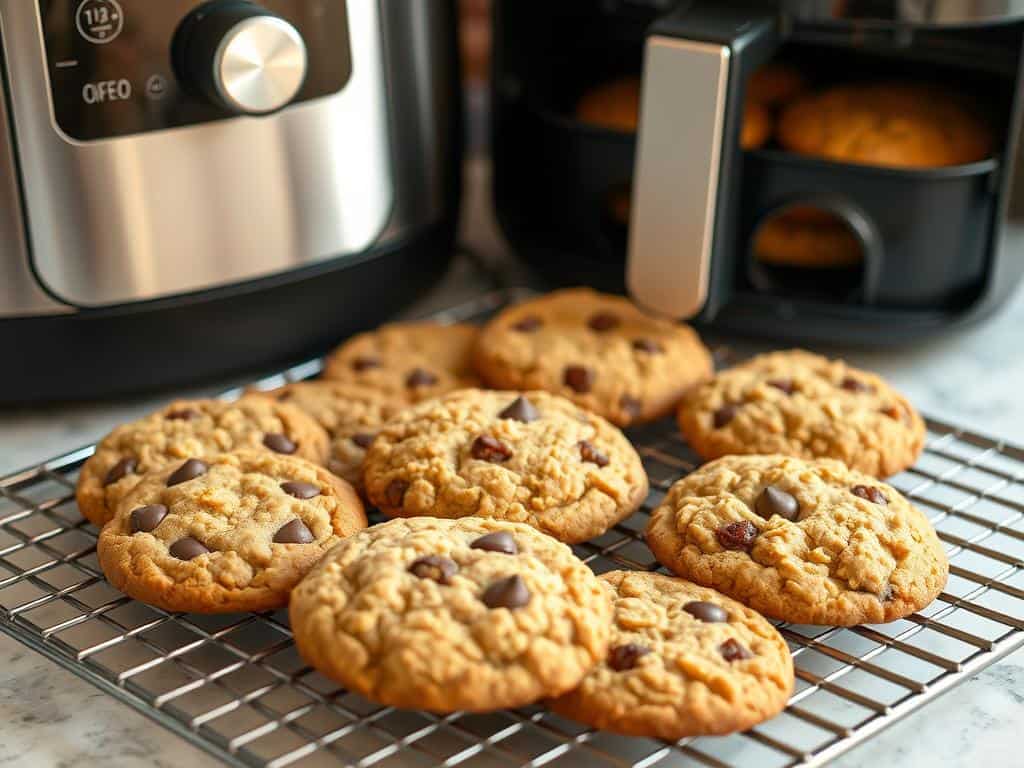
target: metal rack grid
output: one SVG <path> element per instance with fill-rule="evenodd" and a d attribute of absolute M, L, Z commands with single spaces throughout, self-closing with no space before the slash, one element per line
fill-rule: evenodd
<path fill-rule="evenodd" d="M 725 768 L 822 765 L 1024 644 L 1024 450 L 930 419 L 928 445 L 918 465 L 890 481 L 929 514 L 952 558 L 949 584 L 936 601 L 916 615 L 885 625 L 844 628 L 779 625 L 795 659 L 797 687 L 782 715 L 743 734 L 668 743 L 596 732 L 535 707 L 484 714 L 439 715 L 381 707 L 343 690 L 303 664 L 294 650 L 285 612 L 215 616 L 172 614 L 133 601 L 107 585 L 94 555 L 97 531 L 80 517 L 72 495 L 78 468 L 93 450 L 89 446 L 0 479 L 0 629 L 229 764 L 239 766 L 448 766 L 571 765 L 604 766 L 705 765 Z M 574 548 L 597 572 L 618 568 L 656 569 L 658 565 L 641 538 L 650 511 L 674 481 L 695 467 L 696 460 L 668 421 L 631 431 L 650 476 L 652 491 L 642 510 L 600 538 Z M 435 317 L 444 320 L 477 320 L 500 306 L 509 294 L 494 293 Z M 316 375 L 321 363 L 313 361 L 257 383 L 265 388 Z"/>

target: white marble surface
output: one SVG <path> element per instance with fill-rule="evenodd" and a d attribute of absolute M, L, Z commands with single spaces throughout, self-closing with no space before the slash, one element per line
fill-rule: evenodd
<path fill-rule="evenodd" d="M 185 765 L 200 768 L 218 763 L 146 719 L 5 636 L 0 636 L 0 768 L 26 768 L 38 766 L 103 766 L 109 768 Z M 886 351 L 834 350 L 891 378 L 925 413 L 1024 445 L 1024 349 L 1021 344 L 1024 321 L 1024 292 L 1020 292 L 999 314 L 980 325 L 917 347 Z M 892 764 L 912 768 L 1024 765 L 1019 746 L 1024 701 L 1024 653 L 1018 652 L 834 763 L 845 768 L 875 768 Z M 0 475 L 96 439 L 118 421 L 143 413 L 175 392 L 114 403 L 92 403 L 0 410 Z M 477 195 L 467 209 L 471 227 L 464 238 L 492 258 L 501 251 L 484 201 Z M 458 266 L 432 301 L 443 302 L 456 295 L 471 295 L 478 288 L 466 264 Z M 232 382 L 219 382 L 200 391 L 217 392 Z"/>

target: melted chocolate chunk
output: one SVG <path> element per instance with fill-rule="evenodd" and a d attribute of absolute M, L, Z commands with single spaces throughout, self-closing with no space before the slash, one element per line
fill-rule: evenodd
<path fill-rule="evenodd" d="M 738 521 L 721 526 L 716 532 L 716 536 L 722 547 L 728 550 L 739 550 L 750 551 L 759 532 L 758 528 L 752 523 L 748 521 Z"/>
<path fill-rule="evenodd" d="M 799 504 L 794 496 L 774 485 L 769 485 L 761 492 L 755 503 L 755 510 L 757 514 L 767 520 L 776 515 L 790 521 L 795 521 L 799 516 Z"/>
<path fill-rule="evenodd" d="M 471 447 L 471 454 L 473 458 L 494 463 L 501 463 L 511 458 L 513 453 L 511 448 L 499 440 L 489 435 L 481 435 L 475 439 Z"/>
<path fill-rule="evenodd" d="M 206 546 L 194 538 L 190 537 L 185 537 L 173 543 L 169 549 L 169 553 L 174 557 L 178 559 L 187 561 L 199 556 L 211 552 Z"/>
<path fill-rule="evenodd" d="M 774 379 L 767 382 L 768 385 L 781 391 L 788 395 L 792 395 L 794 391 L 794 382 L 790 379 Z"/>
<path fill-rule="evenodd" d="M 299 519 L 294 519 L 284 525 L 278 530 L 273 538 L 273 543 L 284 544 L 305 544 L 313 542 L 315 538 L 307 526 Z"/>
<path fill-rule="evenodd" d="M 438 379 L 436 375 L 422 368 L 414 368 L 408 375 L 405 382 L 406 386 L 411 389 L 436 385 L 438 383 Z"/>
<path fill-rule="evenodd" d="M 594 383 L 595 376 L 592 370 L 583 366 L 575 365 L 571 365 L 564 368 L 563 379 L 564 384 L 577 393 L 587 393 L 591 391 Z"/>
<path fill-rule="evenodd" d="M 903 410 L 897 406 L 893 405 L 881 409 L 880 412 L 884 415 L 894 420 L 901 420 L 903 417 Z"/>
<path fill-rule="evenodd" d="M 651 652 L 651 649 L 643 645 L 634 643 L 627 643 L 610 649 L 607 659 L 608 666 L 613 670 L 618 672 L 633 669 L 641 657 Z"/>
<path fill-rule="evenodd" d="M 685 604 L 683 608 L 685 611 L 699 620 L 708 623 L 720 623 L 728 621 L 728 613 L 722 608 L 714 603 L 703 601 L 692 601 Z"/>
<path fill-rule="evenodd" d="M 620 399 L 619 406 L 628 419 L 632 420 L 638 417 L 642 411 L 642 401 L 629 395 L 623 395 Z"/>
<path fill-rule="evenodd" d="M 321 489 L 316 485 L 310 483 L 298 481 L 287 481 L 280 484 L 281 489 L 289 495 L 302 500 L 309 499 L 317 496 L 321 493 Z"/>
<path fill-rule="evenodd" d="M 483 535 L 473 541 L 470 545 L 471 548 L 500 553 L 514 555 L 518 553 L 518 547 L 514 538 L 508 531 L 498 531 Z"/>
<path fill-rule="evenodd" d="M 134 509 L 131 513 L 130 518 L 131 529 L 133 533 L 142 532 L 152 532 L 168 514 L 168 509 L 165 505 L 159 504 L 153 504 Z"/>
<path fill-rule="evenodd" d="M 724 659 L 729 662 L 733 662 L 753 658 L 753 654 L 737 641 L 733 638 L 729 638 L 719 646 L 719 651 Z"/>
<path fill-rule="evenodd" d="M 621 324 L 620 318 L 613 313 L 607 312 L 599 312 L 590 317 L 587 324 L 592 330 L 599 332 L 605 332 L 613 329 L 617 327 Z"/>
<path fill-rule="evenodd" d="M 499 418 L 516 420 L 521 422 L 528 423 L 536 420 L 540 418 L 539 412 L 533 404 L 524 396 L 519 396 L 508 406 L 498 414 Z"/>
<path fill-rule="evenodd" d="M 842 389 L 857 393 L 873 391 L 874 388 L 870 385 L 860 380 L 853 377 L 847 376 L 842 381 L 840 385 Z"/>
<path fill-rule="evenodd" d="M 879 488 L 860 485 L 858 485 L 851 488 L 851 493 L 877 505 L 888 505 L 888 500 Z"/>
<path fill-rule="evenodd" d="M 381 362 L 379 358 L 375 356 L 358 356 L 352 360 L 351 367 L 356 371 L 362 371 L 377 368 L 381 366 Z"/>
<path fill-rule="evenodd" d="M 739 406 L 732 404 L 726 404 L 715 411 L 713 415 L 713 424 L 715 429 L 721 428 L 730 423 L 737 414 L 739 410 Z"/>
<path fill-rule="evenodd" d="M 492 583 L 484 592 L 481 598 L 483 603 L 490 608 L 506 608 L 513 609 L 525 606 L 531 601 L 531 594 L 524 580 L 517 574 Z"/>
<path fill-rule="evenodd" d="M 602 451 L 588 441 L 584 440 L 578 443 L 581 457 L 583 461 L 593 463 L 600 467 L 608 466 L 609 461 L 609 457 Z"/>
<path fill-rule="evenodd" d="M 640 338 L 633 341 L 632 345 L 635 350 L 644 352 L 650 354 L 660 354 L 664 352 L 663 347 L 657 342 L 653 340 L 644 338 Z"/>
<path fill-rule="evenodd" d="M 430 579 L 442 585 L 450 584 L 451 578 L 458 570 L 457 564 L 448 558 L 432 554 L 418 558 L 410 564 L 408 570 L 419 578 Z"/>
<path fill-rule="evenodd" d="M 263 445 L 267 448 L 277 453 L 288 455 L 293 454 L 297 449 L 297 444 L 291 440 L 288 436 L 280 433 L 269 433 L 264 436 Z"/>
<path fill-rule="evenodd" d="M 208 470 L 208 465 L 204 462 L 198 459 L 190 458 L 183 463 L 178 469 L 167 478 L 166 486 L 171 487 L 192 480 L 205 474 Z"/>
<path fill-rule="evenodd" d="M 397 508 L 402 507 L 405 494 L 410 484 L 406 481 L 401 479 L 394 479 L 388 485 L 385 492 L 386 499 L 389 506 Z"/>
<path fill-rule="evenodd" d="M 375 438 L 375 434 L 365 433 L 357 433 L 351 436 L 352 442 L 357 446 L 364 449 L 368 449 Z"/>
<path fill-rule="evenodd" d="M 176 409 L 165 414 L 165 418 L 169 420 L 190 420 L 200 414 L 193 408 L 185 408 L 183 409 Z"/>
<path fill-rule="evenodd" d="M 126 457 L 121 459 L 114 465 L 110 469 L 105 476 L 103 484 L 105 486 L 112 484 L 120 480 L 129 474 L 133 474 L 138 467 L 138 463 L 136 459 L 130 457 Z"/>
<path fill-rule="evenodd" d="M 539 316 L 533 315 L 526 315 L 518 321 L 510 326 L 512 330 L 520 332 L 529 333 L 537 330 L 544 324 Z"/>

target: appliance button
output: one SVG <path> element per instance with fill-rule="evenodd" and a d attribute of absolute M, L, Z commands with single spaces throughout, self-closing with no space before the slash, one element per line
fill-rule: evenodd
<path fill-rule="evenodd" d="M 116 39 L 123 29 L 124 17 L 121 7 L 116 0 L 83 0 L 78 6 L 75 16 L 75 21 L 78 32 L 86 41 L 96 44 L 106 44 Z"/>
<path fill-rule="evenodd" d="M 166 95 L 168 86 L 166 78 L 159 74 L 153 74 L 146 80 L 145 89 L 147 95 L 150 99 L 157 100 L 161 99 Z"/>

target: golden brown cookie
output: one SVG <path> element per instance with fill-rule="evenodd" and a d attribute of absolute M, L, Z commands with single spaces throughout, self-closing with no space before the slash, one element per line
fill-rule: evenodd
<path fill-rule="evenodd" d="M 954 165 L 983 160 L 992 154 L 994 138 L 991 129 L 962 95 L 934 85 L 895 82 L 836 86 L 803 97 L 790 104 L 781 114 L 776 137 L 782 146 L 791 151 L 841 162 L 890 167 L 930 167 Z"/>
<path fill-rule="evenodd" d="M 730 454 L 783 454 L 806 458 L 835 458 L 860 471 L 880 477 L 890 476 L 912 465 L 924 447 L 925 423 L 908 401 L 878 376 L 849 366 L 842 360 L 832 360 L 797 349 L 764 354 L 723 372 L 689 392 L 678 407 L 677 420 L 685 439 L 702 458 L 711 459 Z"/>
<path fill-rule="evenodd" d="M 290 606 L 290 621 L 298 651 L 309 664 L 347 688 L 380 704 L 440 712 L 460 710 L 484 711 L 521 706 L 571 689 L 606 654 L 611 612 L 609 598 L 591 571 L 565 546 L 527 526 L 478 518 L 455 520 L 418 518 L 392 521 L 360 532 L 332 550 L 294 590 Z"/>
<path fill-rule="evenodd" d="M 537 389 L 559 394 L 621 426 L 653 420 L 670 413 L 685 391 L 712 374 L 711 356 L 694 331 L 687 326 L 645 314 L 626 298 L 596 292 L 585 287 L 560 290 L 510 307 L 489 322 L 480 335 L 476 353 L 476 366 L 487 385 L 504 389 Z"/>
<path fill-rule="evenodd" d="M 309 415 L 326 430 L 331 439 L 330 454 L 327 461 L 328 468 L 360 490 L 362 486 L 362 464 L 366 450 L 381 425 L 392 418 L 407 406 L 403 401 L 383 396 L 375 389 L 342 381 L 314 380 L 293 383 L 261 394 L 298 407 Z"/>
<path fill-rule="evenodd" d="M 807 206 L 799 206 L 769 217 L 757 230 L 754 239 L 754 257 L 762 263 L 777 266 L 787 266 L 813 268 L 841 268 L 854 266 L 863 262 L 863 248 L 860 241 L 845 222 L 834 214 Z"/>
<path fill-rule="evenodd" d="M 943 547 L 929 521 L 894 488 L 831 459 L 809 461 L 773 454 L 769 456 L 728 456 L 708 464 L 674 484 L 662 503 L 652 513 L 646 533 L 647 542 L 659 561 L 683 577 L 718 590 L 771 617 L 794 623 L 848 626 L 893 621 L 927 606 L 945 586 L 949 565 Z"/>
<path fill-rule="evenodd" d="M 579 687 L 548 704 L 554 712 L 602 730 L 674 741 L 685 737 L 742 731 L 777 714 L 785 705 L 794 683 L 793 663 L 787 644 L 771 624 L 754 611 L 713 590 L 661 574 L 631 571 L 613 571 L 599 577 L 611 596 L 613 609 L 612 628 L 607 657 L 585 677 Z"/>
<path fill-rule="evenodd" d="M 351 486 L 317 465 L 295 457 L 248 449 L 220 455 L 204 461 L 195 458 L 146 474 L 118 505 L 113 517 L 101 532 L 97 546 L 99 563 L 112 585 L 134 598 L 170 611 L 217 613 L 270 610 L 286 605 L 291 589 L 335 543 L 367 525 L 363 507 Z"/>
<path fill-rule="evenodd" d="M 100 441 L 93 455 L 84 465 L 79 476 L 76 497 L 81 513 L 98 527 L 112 517 L 114 507 L 137 482 L 140 475 L 190 457 L 205 458 L 239 448 L 264 448 L 321 463 L 327 459 L 328 436 L 316 422 L 298 408 L 285 403 L 277 403 L 262 397 L 245 397 L 233 402 L 218 400 L 177 400 L 148 416 L 117 428 Z"/>
<path fill-rule="evenodd" d="M 741 130 L 740 144 L 742 149 L 747 150 L 757 149 L 766 144 L 773 131 L 773 118 L 771 113 L 765 105 L 747 99 Z"/>
<path fill-rule="evenodd" d="M 770 62 L 753 73 L 747 83 L 746 96 L 748 100 L 771 107 L 777 107 L 791 101 L 804 91 L 806 87 L 806 81 L 803 75 L 794 66 L 780 62 Z"/>
<path fill-rule="evenodd" d="M 364 486 L 369 500 L 388 516 L 487 517 L 526 523 L 563 541 L 574 543 L 596 537 L 637 509 L 647 495 L 648 482 L 639 456 L 619 430 L 600 417 L 579 408 L 568 400 L 542 392 L 463 390 L 410 408 L 380 430 L 364 460 Z"/>
<path fill-rule="evenodd" d="M 478 332 L 475 326 L 464 324 L 445 325 L 429 322 L 389 324 L 373 331 L 357 335 L 335 349 L 325 360 L 323 378 L 356 384 L 374 389 L 383 397 L 412 403 L 431 398 L 452 390 L 479 385 L 472 367 L 472 351 Z"/>

